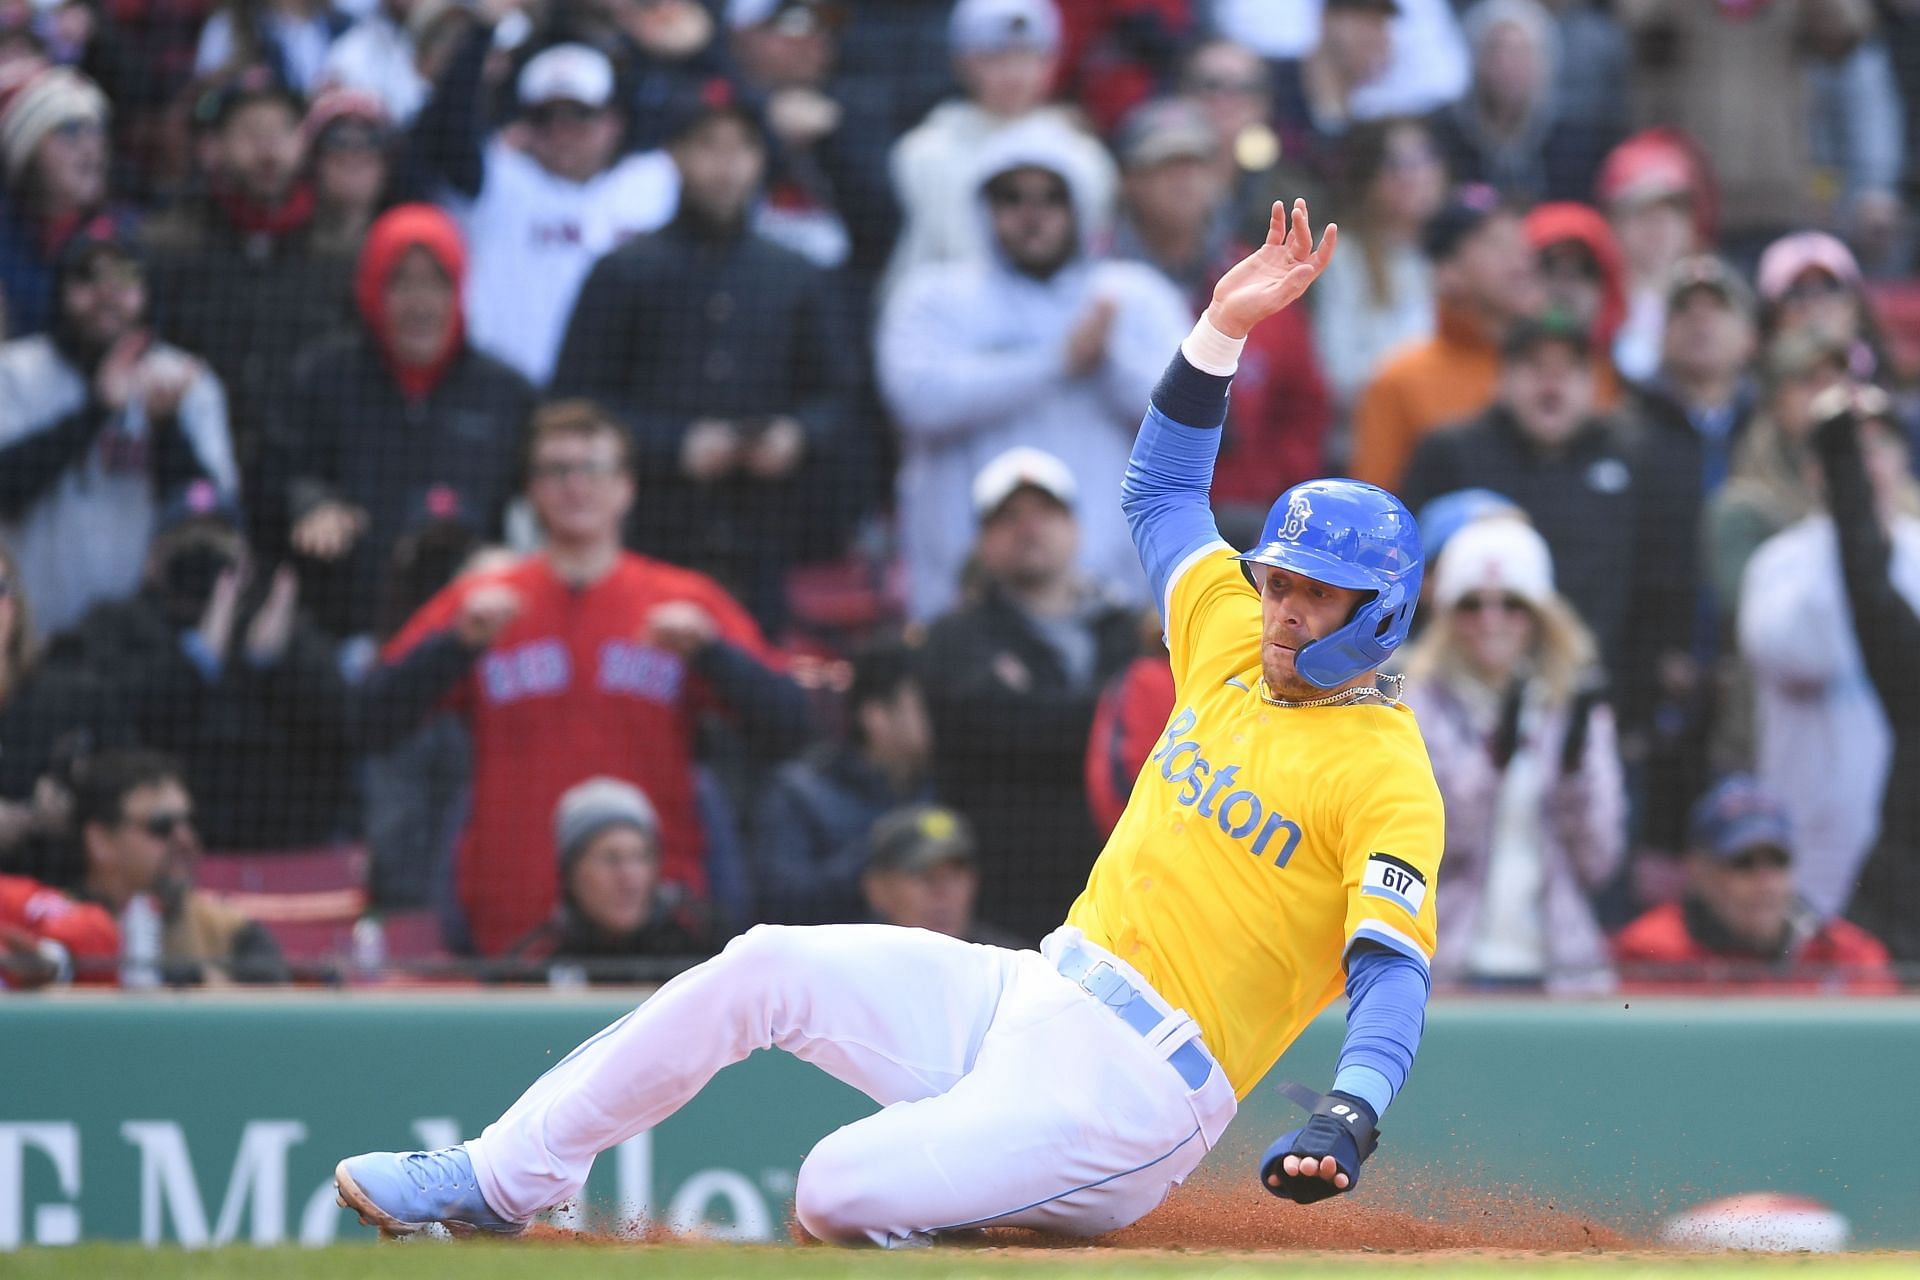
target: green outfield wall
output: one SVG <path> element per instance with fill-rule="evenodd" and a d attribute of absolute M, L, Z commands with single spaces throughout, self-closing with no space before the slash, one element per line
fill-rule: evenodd
<path fill-rule="evenodd" d="M 291 993 L 261 998 L 203 996 L 10 998 L 0 1002 L 0 1248 L 91 1239 L 267 1243 L 371 1236 L 333 1204 L 329 1175 L 337 1158 L 363 1149 L 442 1145 L 474 1133 L 574 1044 L 631 1007 L 629 999 L 542 993 L 404 997 Z M 1618 1000 L 1604 1002 L 1440 1001 L 1432 1008 L 1415 1078 L 1395 1105 L 1362 1195 L 1392 1203 L 1402 1183 L 1499 1185 L 1636 1224 L 1718 1195 L 1768 1189 L 1812 1195 L 1848 1215 L 1860 1246 L 1920 1246 L 1920 1001 L 1699 1002 Z M 780 1236 L 801 1158 L 817 1137 L 872 1110 L 865 1098 L 785 1056 L 763 1053 L 722 1073 L 698 1100 L 658 1130 L 602 1157 L 588 1191 L 595 1220 L 674 1222 L 745 1240 Z M 1248 1100 L 1213 1161 L 1228 1173 L 1247 1171 L 1266 1140 L 1293 1122 L 1268 1082 Z M 1342 1028 L 1331 1015 L 1310 1028 L 1274 1074 L 1325 1083 Z"/>

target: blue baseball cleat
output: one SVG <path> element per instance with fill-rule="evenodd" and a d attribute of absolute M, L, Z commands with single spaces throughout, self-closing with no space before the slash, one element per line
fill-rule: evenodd
<path fill-rule="evenodd" d="M 427 1152 L 374 1152 L 351 1157 L 336 1165 L 335 1184 L 338 1205 L 354 1210 L 364 1224 L 378 1228 L 384 1235 L 410 1236 L 435 1223 L 443 1224 L 458 1234 L 481 1232 L 514 1236 L 526 1230 L 526 1224 L 508 1221 L 487 1205 L 480 1191 L 470 1158 L 460 1146 Z"/>

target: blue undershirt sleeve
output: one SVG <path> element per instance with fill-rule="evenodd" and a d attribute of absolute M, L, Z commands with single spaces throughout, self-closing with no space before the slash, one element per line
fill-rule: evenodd
<path fill-rule="evenodd" d="M 1348 1030 L 1338 1061 L 1333 1089 L 1361 1098 L 1381 1117 L 1408 1077 L 1423 1032 L 1425 1007 L 1431 989 L 1428 971 L 1415 960 L 1381 946 L 1361 941 L 1354 946 L 1348 958 Z"/>
<path fill-rule="evenodd" d="M 1122 488 L 1122 506 L 1140 556 L 1164 613 L 1176 574 L 1196 552 L 1221 541 L 1211 513 L 1209 497 L 1232 377 L 1206 374 L 1195 368 L 1177 352 L 1153 393 L 1130 458 Z"/>

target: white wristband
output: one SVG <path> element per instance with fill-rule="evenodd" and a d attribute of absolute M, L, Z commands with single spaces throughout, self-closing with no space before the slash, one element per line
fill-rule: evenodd
<path fill-rule="evenodd" d="M 1202 372 L 1216 376 L 1231 376 L 1237 369 L 1239 359 L 1247 338 L 1230 338 L 1215 327 L 1203 311 L 1190 334 L 1182 342 L 1181 349 L 1188 362 Z"/>

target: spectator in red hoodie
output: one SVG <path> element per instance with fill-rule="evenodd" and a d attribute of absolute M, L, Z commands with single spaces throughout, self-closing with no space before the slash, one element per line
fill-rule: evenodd
<path fill-rule="evenodd" d="M 468 256 L 452 217 L 435 206 L 409 203 L 383 214 L 368 232 L 355 274 L 356 330 L 309 347 L 296 364 L 291 392 L 276 405 L 266 489 L 281 535 L 301 560 L 304 586 L 324 628 L 341 637 L 371 631 L 383 573 L 399 537 L 431 520 L 456 519 L 482 537 L 494 537 L 513 488 L 522 435 L 535 400 L 532 388 L 519 373 L 469 342 L 461 315 Z"/>
<path fill-rule="evenodd" d="M 1898 991 L 1885 946 L 1868 933 L 1844 920 L 1823 921 L 1792 893 L 1793 842 L 1786 810 L 1780 799 L 1747 774 L 1725 777 L 1694 809 L 1688 889 L 1682 900 L 1655 908 L 1625 927 L 1612 944 L 1623 984 L 1628 990 L 1695 991 L 1733 988 L 1756 993 L 1815 991 L 1875 994 Z"/>
<path fill-rule="evenodd" d="M 1538 205 L 1525 218 L 1526 236 L 1534 248 L 1547 311 L 1573 318 L 1588 332 L 1593 349 L 1592 364 L 1602 405 L 1612 405 L 1618 390 L 1618 378 L 1611 360 L 1612 343 L 1625 317 L 1624 267 L 1621 253 L 1609 224 L 1597 210 L 1585 204 L 1564 201 Z"/>

